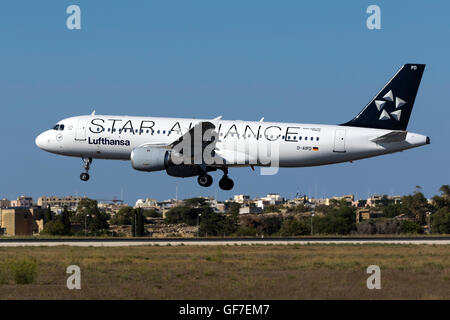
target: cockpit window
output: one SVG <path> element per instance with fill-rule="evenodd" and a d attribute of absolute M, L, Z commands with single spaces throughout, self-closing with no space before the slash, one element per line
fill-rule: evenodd
<path fill-rule="evenodd" d="M 58 124 L 56 125 L 51 129 L 56 130 L 63 131 L 64 129 L 64 125 L 62 124 Z"/>

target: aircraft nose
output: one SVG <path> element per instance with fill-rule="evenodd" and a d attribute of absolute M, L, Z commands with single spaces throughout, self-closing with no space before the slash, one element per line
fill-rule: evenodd
<path fill-rule="evenodd" d="M 42 133 L 38 135 L 35 140 L 35 143 L 39 148 L 44 149 L 46 141 L 45 140 L 45 133 Z"/>

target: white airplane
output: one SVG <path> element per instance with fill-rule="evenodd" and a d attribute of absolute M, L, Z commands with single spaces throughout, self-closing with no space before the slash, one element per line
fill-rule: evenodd
<path fill-rule="evenodd" d="M 263 122 L 264 118 L 259 121 L 232 121 L 222 120 L 220 116 L 211 120 L 171 118 L 98 115 L 94 114 L 71 117 L 58 122 L 53 128 L 42 133 L 36 139 L 36 145 L 43 150 L 61 155 L 83 158 L 85 172 L 81 173 L 80 179 L 86 182 L 89 178 L 88 172 L 93 159 L 131 160 L 131 164 L 134 169 L 148 172 L 166 170 L 167 174 L 177 177 L 189 177 L 198 176 L 198 183 L 206 188 L 214 182 L 208 172 L 219 170 L 224 172 L 218 186 L 225 190 L 232 190 L 234 183 L 228 176 L 228 168 L 246 166 L 277 167 L 302 167 L 323 165 L 350 161 L 392 153 L 429 144 L 430 137 L 406 131 L 408 123 L 425 65 L 419 64 L 404 64 L 394 76 L 363 109 L 358 115 L 348 122 L 340 125 L 323 125 L 295 123 Z"/>

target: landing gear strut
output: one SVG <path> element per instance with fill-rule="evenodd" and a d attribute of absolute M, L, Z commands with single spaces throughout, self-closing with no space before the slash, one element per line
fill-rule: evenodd
<path fill-rule="evenodd" d="M 225 173 L 219 182 L 219 187 L 224 190 L 228 191 L 232 189 L 234 185 L 234 184 L 233 180 L 228 177 L 228 168 L 224 168 L 221 170 Z"/>
<path fill-rule="evenodd" d="M 83 162 L 83 166 L 85 170 L 86 171 L 80 174 L 80 179 L 83 181 L 88 181 L 90 176 L 89 176 L 88 172 L 90 168 L 90 166 L 92 162 L 92 158 L 82 158 Z"/>

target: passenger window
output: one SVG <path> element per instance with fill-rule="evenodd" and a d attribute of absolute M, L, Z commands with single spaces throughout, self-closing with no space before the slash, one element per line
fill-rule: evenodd
<path fill-rule="evenodd" d="M 318 138 L 317 136 L 316 141 L 319 141 L 319 137 Z"/>

